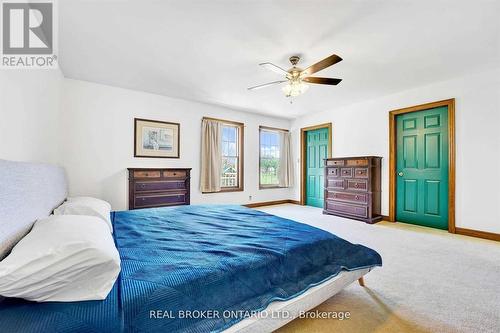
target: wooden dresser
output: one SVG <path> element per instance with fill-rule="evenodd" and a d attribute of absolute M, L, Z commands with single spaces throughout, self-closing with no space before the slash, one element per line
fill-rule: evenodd
<path fill-rule="evenodd" d="M 128 168 L 129 174 L 129 209 L 147 208 L 156 207 L 182 205 L 190 205 L 190 172 L 191 168 L 160 168 L 156 169 L 134 168 Z"/>
<path fill-rule="evenodd" d="M 324 209 L 323 213 L 345 217 L 363 221 L 370 223 L 374 223 L 382 219 L 381 215 L 381 157 L 373 156 L 364 156 L 362 157 L 357 157 L 335 158 L 325 159 L 325 178 Z"/>

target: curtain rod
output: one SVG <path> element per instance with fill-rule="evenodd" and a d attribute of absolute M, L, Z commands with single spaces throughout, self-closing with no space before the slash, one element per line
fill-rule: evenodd
<path fill-rule="evenodd" d="M 232 121 L 223 119 L 207 117 L 203 117 L 202 120 L 209 120 L 221 122 L 226 123 L 233 124 L 241 126 L 244 126 L 245 124 L 240 122 Z"/>
<path fill-rule="evenodd" d="M 278 131 L 289 132 L 289 130 L 288 129 L 274 128 L 276 127 L 262 126 L 263 125 L 259 126 L 259 129 L 270 130 Z"/>

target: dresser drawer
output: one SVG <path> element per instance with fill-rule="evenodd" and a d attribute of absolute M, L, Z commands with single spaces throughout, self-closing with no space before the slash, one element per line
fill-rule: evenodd
<path fill-rule="evenodd" d="M 354 177 L 357 178 L 368 178 L 368 168 L 355 168 L 354 171 Z"/>
<path fill-rule="evenodd" d="M 343 214 L 366 218 L 368 217 L 368 206 L 362 206 L 334 201 L 326 200 L 326 210 L 330 212 Z"/>
<path fill-rule="evenodd" d="M 339 168 L 327 168 L 327 176 L 334 177 L 338 177 L 339 175 Z"/>
<path fill-rule="evenodd" d="M 168 178 L 182 178 L 186 177 L 187 174 L 186 171 L 182 170 L 176 170 L 174 171 L 170 170 L 168 171 L 164 171 L 163 173 L 163 177 Z"/>
<path fill-rule="evenodd" d="M 356 179 L 350 179 L 348 180 L 347 181 L 347 187 L 346 185 L 347 190 L 360 191 L 367 191 L 368 187 L 368 184 L 366 180 Z"/>
<path fill-rule="evenodd" d="M 327 188 L 334 189 L 344 189 L 344 180 L 340 179 L 332 179 L 328 178 L 327 181 Z"/>
<path fill-rule="evenodd" d="M 355 220 L 359 220 L 369 223 L 377 223 L 381 218 L 381 162 L 382 158 L 377 156 L 347 156 L 334 158 L 325 159 L 325 183 L 323 213 L 325 214 L 341 216 Z M 339 171 L 332 171 L 336 169 Z"/>
<path fill-rule="evenodd" d="M 353 169 L 351 168 L 340 168 L 340 175 L 341 177 L 352 178 L 353 176 Z"/>
<path fill-rule="evenodd" d="M 190 205 L 190 168 L 128 168 L 129 180 L 129 185 L 128 189 L 129 195 L 128 201 L 129 205 L 129 209 L 158 207 L 181 205 Z"/>
<path fill-rule="evenodd" d="M 358 193 L 334 192 L 328 191 L 327 194 L 327 199 L 329 199 L 339 201 L 355 203 L 362 204 L 367 204 L 368 202 L 368 194 Z"/>
<path fill-rule="evenodd" d="M 134 173 L 133 173 L 135 178 L 160 178 L 161 172 L 159 171 L 134 171 Z"/>
<path fill-rule="evenodd" d="M 149 207 L 167 205 L 181 204 L 185 203 L 185 194 L 171 194 L 167 195 L 147 196 L 135 196 L 135 207 Z"/>
<path fill-rule="evenodd" d="M 185 189 L 186 185 L 185 181 L 147 181 L 141 182 L 143 181 L 139 181 L 135 183 L 135 191 L 160 191 L 164 190 Z"/>
<path fill-rule="evenodd" d="M 328 166 L 343 166 L 344 164 L 344 160 L 328 160 L 326 164 Z"/>
<path fill-rule="evenodd" d="M 368 166 L 368 160 L 366 159 L 350 159 L 346 161 L 346 165 L 349 166 Z"/>

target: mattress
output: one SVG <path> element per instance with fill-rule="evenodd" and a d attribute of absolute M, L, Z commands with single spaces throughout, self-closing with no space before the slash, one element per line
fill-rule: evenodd
<path fill-rule="evenodd" d="M 373 268 L 382 264 L 379 254 L 364 246 L 352 244 L 323 230 L 240 206 L 201 205 L 137 210 L 112 213 L 115 241 L 122 260 L 122 271 L 112 291 L 105 301 L 62 303 L 35 303 L 10 299 L 0 301 L 0 331 L 35 332 L 45 331 L 60 332 L 220 332 L 251 319 L 247 314 L 265 310 L 275 301 L 285 302 L 304 295 L 310 290 L 346 272 Z M 204 317 L 184 316 L 190 311 L 219 313 L 218 317 L 208 315 Z"/>
<path fill-rule="evenodd" d="M 350 284 L 362 277 L 371 270 L 367 268 L 349 271 L 343 271 L 336 276 L 316 286 L 312 287 L 302 294 L 287 301 L 277 301 L 273 302 L 263 311 L 254 317 L 245 319 L 227 329 L 222 333 L 249 333 L 258 332 L 262 333 L 271 332 L 283 326 L 296 318 L 300 318 L 305 313 L 324 302 L 342 290 Z"/>

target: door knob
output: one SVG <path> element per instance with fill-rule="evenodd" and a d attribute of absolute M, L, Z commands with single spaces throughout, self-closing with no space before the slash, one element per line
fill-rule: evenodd
<path fill-rule="evenodd" d="M 402 177 L 404 174 L 403 172 L 398 172 L 398 176 Z"/>

